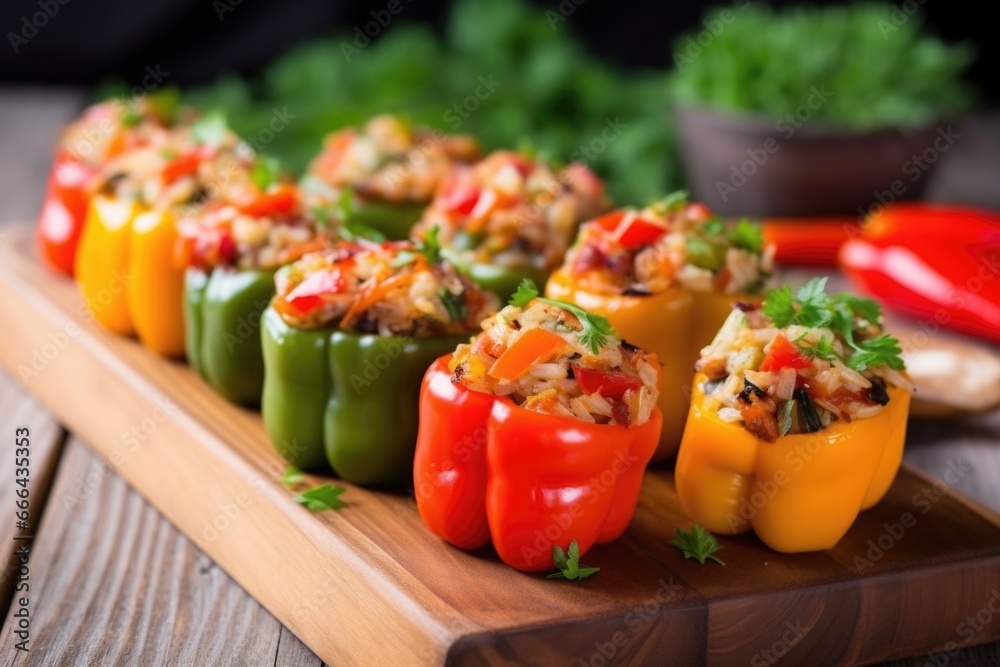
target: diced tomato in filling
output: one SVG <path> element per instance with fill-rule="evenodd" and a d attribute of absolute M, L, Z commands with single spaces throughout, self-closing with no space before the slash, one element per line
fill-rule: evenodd
<path fill-rule="evenodd" d="M 439 205 L 442 210 L 447 213 L 464 216 L 470 214 L 475 207 L 481 193 L 479 189 L 469 185 L 459 184 L 442 195 Z"/>
<path fill-rule="evenodd" d="M 577 367 L 573 367 L 574 376 L 579 383 L 583 391 L 588 394 L 600 393 L 604 398 L 621 399 L 628 390 L 639 390 L 643 384 L 641 378 L 618 372 L 607 372 Z"/>
<path fill-rule="evenodd" d="M 319 307 L 327 296 L 341 293 L 346 285 L 346 281 L 339 267 L 317 272 L 308 276 L 284 297 L 284 301 L 295 310 L 304 315 L 310 313 Z"/>
<path fill-rule="evenodd" d="M 626 248 L 636 247 L 652 243 L 662 237 L 667 231 L 664 227 L 649 221 L 637 217 L 633 217 L 625 223 L 628 227 L 619 235 L 619 243 Z"/>
<path fill-rule="evenodd" d="M 783 368 L 805 369 L 812 365 L 812 361 L 802 353 L 796 345 L 790 341 L 782 334 L 778 334 L 771 343 L 769 350 L 761 364 L 759 370 L 763 372 L 775 372 Z"/>
<path fill-rule="evenodd" d="M 700 222 L 709 220 L 714 217 L 710 209 L 702 203 L 698 202 L 695 202 L 688 205 L 685 211 L 685 216 L 689 219 L 696 222 Z"/>
<path fill-rule="evenodd" d="M 611 232 L 615 231 L 627 213 L 623 211 L 614 211 L 597 218 L 593 223 L 606 231 Z"/>
<path fill-rule="evenodd" d="M 297 195 L 295 187 L 289 184 L 282 184 L 262 194 L 240 207 L 241 212 L 254 217 L 263 217 L 275 213 L 290 213 L 297 203 Z"/>

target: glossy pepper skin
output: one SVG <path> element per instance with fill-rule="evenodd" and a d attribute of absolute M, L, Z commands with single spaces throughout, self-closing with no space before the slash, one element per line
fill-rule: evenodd
<path fill-rule="evenodd" d="M 350 218 L 351 222 L 359 222 L 384 234 L 388 240 L 404 240 L 409 238 L 411 229 L 420 218 L 426 207 L 426 203 L 406 204 L 396 204 L 387 202 L 360 200 L 353 206 Z"/>
<path fill-rule="evenodd" d="M 501 303 L 506 303 L 524 279 L 530 279 L 538 285 L 543 285 L 550 275 L 545 271 L 531 266 L 509 267 L 498 266 L 480 262 L 468 264 L 463 264 L 458 255 L 444 251 L 444 253 L 460 272 L 467 276 L 471 281 L 481 288 L 496 294 Z"/>
<path fill-rule="evenodd" d="M 86 217 L 89 198 L 87 185 L 95 172 L 93 168 L 67 156 L 56 158 L 48 179 L 46 192 L 37 225 L 37 240 L 41 258 L 50 268 L 67 275 L 73 275 L 78 245 Z"/>
<path fill-rule="evenodd" d="M 842 245 L 839 256 L 840 265 L 856 284 L 891 308 L 972 335 L 1000 344 L 1000 262 L 1000 217 L 995 213 L 971 208 L 929 204 L 899 204 L 882 209 L 867 220 L 861 233 Z"/>
<path fill-rule="evenodd" d="M 174 263 L 174 247 L 176 240 L 175 216 L 170 210 L 149 210 L 137 203 L 97 195 L 92 199 L 77 255 L 76 267 L 78 281 L 88 308 L 97 321 L 115 333 L 126 335 L 135 334 L 144 345 L 155 353 L 169 357 L 182 357 L 184 353 L 183 292 L 183 271 Z"/>
<path fill-rule="evenodd" d="M 874 417 L 849 423 L 839 420 L 817 433 L 785 435 L 773 443 L 762 442 L 739 425 L 720 421 L 716 411 L 704 408 L 704 396 L 699 387 L 707 378 L 700 373 L 695 380 L 691 410 L 678 458 L 675 477 L 681 503 L 688 516 L 715 534 L 739 534 L 753 529 L 765 544 L 778 552 L 791 553 L 831 549 L 844 536 L 860 512 L 875 505 L 884 496 L 895 477 L 902 458 L 910 394 L 902 389 L 888 388 L 890 402 Z"/>
<path fill-rule="evenodd" d="M 208 272 L 192 267 L 185 272 L 184 315 L 187 360 L 194 369 L 223 396 L 232 402 L 251 407 L 260 405 L 264 376 L 264 369 L 260 333 L 260 320 L 274 293 L 274 272 L 265 270 L 242 270 L 226 267 L 217 267 Z"/>
<path fill-rule="evenodd" d="M 546 286 L 545 296 L 574 303 L 592 312 L 606 317 L 622 339 L 656 355 L 663 365 L 663 380 L 657 406 L 663 414 L 663 426 L 660 443 L 653 457 L 654 461 L 668 458 L 676 453 L 680 444 L 690 404 L 690 380 L 701 349 L 712 341 L 719 328 L 730 314 L 733 302 L 760 303 L 763 297 L 753 295 L 710 293 L 698 293 L 679 287 L 648 296 L 610 295 L 596 293 L 580 287 L 565 269 L 558 269 L 550 278 Z"/>
<path fill-rule="evenodd" d="M 567 547 L 574 538 L 583 554 L 596 543 L 610 542 L 620 536 L 629 524 L 638 499 L 643 473 L 658 441 L 662 420 L 657 409 L 648 422 L 638 426 L 597 425 L 570 418 L 547 415 L 517 407 L 508 399 L 477 392 L 451 380 L 448 355 L 434 362 L 424 378 L 420 398 L 420 426 L 413 469 L 418 510 L 432 533 L 463 549 L 479 548 L 491 541 L 502 560 L 512 567 L 526 571 L 552 570 L 552 546 Z"/>
<path fill-rule="evenodd" d="M 428 366 L 439 356 L 468 340 L 468 336 L 429 338 L 386 337 L 327 329 L 301 330 L 288 325 L 271 306 L 265 310 L 260 327 L 265 369 L 262 405 L 265 428 L 274 446 L 288 462 L 304 470 L 332 469 L 343 480 L 362 485 L 386 485 L 402 483 L 410 479 L 417 428 L 418 399 L 421 379 Z"/>

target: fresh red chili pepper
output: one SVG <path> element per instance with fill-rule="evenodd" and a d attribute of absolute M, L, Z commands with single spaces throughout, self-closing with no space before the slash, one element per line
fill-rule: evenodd
<path fill-rule="evenodd" d="M 605 398 L 621 399 L 628 390 L 638 390 L 643 384 L 641 378 L 623 373 L 612 373 L 578 367 L 573 367 L 574 376 L 585 393 L 590 394 L 600 393 Z"/>
<path fill-rule="evenodd" d="M 85 219 L 89 198 L 86 186 L 94 172 L 93 168 L 69 156 L 59 156 L 55 161 L 49 176 L 45 198 L 37 226 L 37 238 L 41 256 L 49 266 L 67 275 L 73 275 L 77 248 Z"/>
<path fill-rule="evenodd" d="M 812 366 L 812 361 L 801 352 L 799 348 L 782 334 L 778 334 L 770 344 L 769 350 L 761 363 L 759 370 L 763 372 L 776 372 L 784 368 L 804 369 Z"/>
<path fill-rule="evenodd" d="M 572 418 L 548 415 L 517 407 L 507 398 L 474 391 L 452 380 L 448 355 L 437 360 L 426 373 L 421 390 L 419 428 L 414 465 L 414 483 L 419 512 L 432 532 L 458 547 L 472 549 L 492 542 L 503 562 L 526 572 L 553 569 L 552 546 L 566 548 L 575 538 L 582 555 L 595 544 L 614 540 L 625 530 L 634 512 L 645 467 L 657 445 L 663 417 L 657 408 L 648 421 L 640 425 L 594 424 Z"/>
<path fill-rule="evenodd" d="M 880 300 L 888 307 L 932 323 L 1000 343 L 1000 214 L 966 207 L 924 204 L 899 204 L 881 210 L 868 220 L 860 235 L 844 244 L 839 255 L 840 265 L 856 284 Z"/>
<path fill-rule="evenodd" d="M 775 246 L 775 260 L 781 264 L 820 266 L 836 266 L 838 249 L 850 238 L 860 233 L 860 226 L 857 220 L 852 218 L 818 218 L 814 219 L 771 219 L 764 222 L 762 231 L 765 242 Z"/>

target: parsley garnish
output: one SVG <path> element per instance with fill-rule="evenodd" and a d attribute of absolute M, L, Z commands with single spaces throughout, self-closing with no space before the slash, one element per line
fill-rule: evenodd
<path fill-rule="evenodd" d="M 715 216 L 703 224 L 702 229 L 703 233 L 708 236 L 723 236 L 726 230 L 725 224 L 722 218 Z"/>
<path fill-rule="evenodd" d="M 176 122 L 181 102 L 181 96 L 180 89 L 176 86 L 172 85 L 150 92 L 147 96 L 150 106 L 155 114 L 163 124 L 168 126 L 172 125 Z"/>
<path fill-rule="evenodd" d="M 281 165 L 278 159 L 271 157 L 262 157 L 256 161 L 252 168 L 250 176 L 252 181 L 259 191 L 264 192 L 269 186 L 277 181 L 281 172 Z"/>
<path fill-rule="evenodd" d="M 213 148 L 218 148 L 223 144 L 229 131 L 225 115 L 221 110 L 214 110 L 207 113 L 191 126 L 191 133 L 192 137 L 196 143 L 206 145 Z"/>
<path fill-rule="evenodd" d="M 902 350 L 897 339 L 889 334 L 884 333 L 873 339 L 855 341 L 855 331 L 873 324 L 881 328 L 881 308 L 876 302 L 846 293 L 830 295 L 825 292 L 827 278 L 813 278 L 800 288 L 794 295 L 788 285 L 770 292 L 765 299 L 763 311 L 779 329 L 793 324 L 813 328 L 826 327 L 841 335 L 853 352 L 844 362 L 850 368 L 860 371 L 872 366 L 884 365 L 895 370 L 903 370 L 905 365 L 901 357 Z M 820 341 L 815 347 L 802 346 L 803 352 L 812 357 L 832 360 L 837 357 L 831 344 Z"/>
<path fill-rule="evenodd" d="M 143 119 L 143 115 L 137 108 L 135 102 L 126 103 L 126 109 L 121 118 L 121 122 L 123 126 L 129 128 L 137 126 Z"/>
<path fill-rule="evenodd" d="M 363 239 L 377 243 L 384 243 L 388 238 L 378 230 L 361 221 L 356 219 L 354 207 L 354 189 L 348 186 L 342 189 L 335 205 L 314 208 L 313 212 L 317 220 L 317 225 L 324 229 L 329 229 L 331 218 L 337 218 L 340 222 L 338 233 L 339 237 L 347 241 L 355 241 Z"/>
<path fill-rule="evenodd" d="M 601 569 L 598 567 L 580 567 L 579 562 L 580 554 L 579 547 L 576 540 L 572 540 L 568 548 L 568 555 L 560 546 L 554 546 L 552 551 L 554 564 L 558 568 L 559 572 L 553 573 L 546 576 L 550 579 L 564 578 L 570 580 L 582 580 L 594 574 Z"/>
<path fill-rule="evenodd" d="M 897 339 L 889 334 L 883 334 L 873 339 L 852 342 L 855 351 L 846 363 L 851 368 L 859 372 L 870 366 L 885 365 L 895 370 L 904 370 L 905 365 L 901 357 L 902 350 Z"/>
<path fill-rule="evenodd" d="M 838 358 L 836 350 L 831 342 L 825 338 L 820 338 L 814 346 L 808 346 L 800 345 L 799 347 L 806 356 L 813 358 L 817 358 L 828 361 L 832 361 Z"/>
<path fill-rule="evenodd" d="M 609 336 L 617 336 L 617 332 L 610 324 L 606 317 L 594 314 L 572 303 L 539 296 L 539 290 L 532 279 L 525 278 L 520 284 L 517 290 L 510 298 L 509 304 L 524 309 L 531 301 L 536 299 L 546 304 L 560 308 L 569 312 L 576 316 L 582 324 L 583 328 L 579 335 L 580 342 L 596 355 L 605 345 Z"/>
<path fill-rule="evenodd" d="M 424 256 L 430 264 L 436 264 L 442 262 L 441 247 L 439 239 L 439 227 L 435 224 L 426 234 L 423 239 L 417 241 L 416 251 Z"/>
<path fill-rule="evenodd" d="M 348 505 L 338 497 L 345 491 L 345 487 L 335 486 L 328 483 L 303 492 L 294 497 L 295 501 L 306 506 L 309 510 L 316 511 L 330 509 L 338 509 Z"/>
<path fill-rule="evenodd" d="M 280 482 L 287 487 L 291 487 L 304 481 L 305 477 L 304 473 L 295 466 L 293 465 L 289 465 L 280 480 Z"/>
<path fill-rule="evenodd" d="M 697 523 L 689 530 L 685 530 L 679 527 L 675 528 L 676 537 L 668 543 L 681 550 L 685 558 L 695 558 L 703 565 L 708 558 L 723 566 L 726 564 L 713 554 L 723 548 L 709 532 Z"/>
<path fill-rule="evenodd" d="M 468 317 L 468 309 L 463 294 L 456 294 L 444 287 L 440 290 L 439 295 L 444 306 L 447 311 L 452 322 L 462 322 Z"/>
<path fill-rule="evenodd" d="M 761 227 L 751 223 L 745 218 L 740 220 L 736 227 L 730 230 L 727 235 L 733 246 L 754 254 L 760 254 L 764 244 Z"/>
<path fill-rule="evenodd" d="M 689 198 L 689 194 L 687 190 L 677 190 L 667 195 L 658 202 L 658 206 L 669 212 L 675 212 L 681 210 L 687 205 Z"/>

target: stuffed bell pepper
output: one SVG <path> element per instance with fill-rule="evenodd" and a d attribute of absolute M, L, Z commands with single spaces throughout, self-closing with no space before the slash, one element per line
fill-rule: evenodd
<path fill-rule="evenodd" d="M 167 88 L 127 102 L 113 99 L 88 107 L 80 117 L 65 128 L 59 138 L 37 227 L 37 236 L 40 255 L 48 266 L 67 275 L 73 275 L 77 248 L 83 228 L 90 195 L 90 184 L 102 165 L 115 156 L 139 147 L 162 142 L 167 128 L 174 122 L 178 113 L 178 91 Z"/>
<path fill-rule="evenodd" d="M 624 208 L 584 224 L 562 267 L 553 274 L 546 287 L 547 296 L 572 302 L 607 317 L 623 338 L 657 355 L 664 367 L 664 379 L 658 404 L 664 416 L 664 428 L 654 461 L 677 453 L 689 405 L 691 371 L 701 348 L 708 343 L 728 315 L 732 301 L 759 302 L 759 293 L 769 279 L 772 268 L 771 248 L 764 246 L 757 228 L 744 221 L 730 228 L 700 203 L 689 203 L 682 191 L 640 211 Z"/>
<path fill-rule="evenodd" d="M 384 115 L 372 119 L 360 129 L 350 128 L 335 132 L 326 138 L 322 152 L 313 160 L 303 181 L 303 189 L 308 196 L 315 195 L 324 201 L 339 201 L 347 192 L 350 204 L 350 220 L 365 225 L 393 240 L 409 239 L 411 229 L 433 197 L 438 185 L 456 164 L 463 164 L 480 159 L 480 147 L 471 135 L 450 135 L 428 128 L 412 127 L 400 118 Z"/>
<path fill-rule="evenodd" d="M 98 174 L 76 260 L 77 276 L 87 307 L 96 320 L 110 330 L 123 335 L 135 334 L 146 347 L 163 356 L 178 357 L 184 356 L 183 290 L 184 268 L 176 262 L 177 219 L 213 195 L 229 177 L 237 152 L 250 149 L 239 142 L 218 116 L 207 116 L 191 126 L 173 129 L 162 142 L 126 152 L 107 163 Z"/>
<path fill-rule="evenodd" d="M 875 302 L 846 294 L 829 295 L 824 292 L 825 279 L 815 279 L 794 294 L 786 287 L 770 293 L 762 307 L 739 303 L 697 363 L 692 404 L 676 466 L 676 483 L 682 506 L 691 518 L 714 533 L 734 534 L 752 530 L 772 549 L 788 553 L 831 549 L 848 530 L 861 510 L 872 507 L 887 493 L 902 459 L 908 408 L 913 387 L 906 375 L 897 340 L 882 330 L 880 309 Z"/>
<path fill-rule="evenodd" d="M 261 334 L 265 368 L 263 415 L 266 430 L 275 447 L 289 462 L 305 470 L 332 469 L 340 478 L 357 484 L 384 485 L 409 481 L 417 432 L 417 412 L 420 381 L 431 362 L 470 337 L 480 321 L 497 306 L 494 296 L 477 288 L 441 258 L 433 243 L 417 245 L 407 241 L 375 243 L 358 239 L 309 254 L 275 273 L 277 295 L 263 317 Z"/>
<path fill-rule="evenodd" d="M 327 245 L 329 218 L 318 221 L 312 211 L 306 209 L 297 186 L 281 181 L 276 163 L 266 158 L 244 159 L 234 156 L 237 161 L 228 182 L 217 197 L 193 208 L 179 223 L 178 261 L 185 266 L 184 313 L 187 359 L 194 369 L 221 394 L 231 401 L 249 406 L 260 405 L 264 374 L 259 325 L 262 314 L 274 295 L 274 272 L 278 268 Z"/>
<path fill-rule="evenodd" d="M 420 514 L 431 531 L 459 548 L 474 549 L 492 542 L 502 561 L 519 570 L 534 571 L 553 569 L 553 547 L 567 548 L 574 539 L 583 554 L 595 544 L 614 540 L 626 530 L 636 506 L 644 470 L 657 445 L 662 419 L 656 404 L 661 372 L 656 356 L 621 340 L 605 319 L 567 303 L 537 297 L 537 291 L 525 283 L 505 309 L 482 322 L 482 334 L 433 363 L 424 379 L 420 402 L 420 426 L 414 465 L 415 492 Z"/>
<path fill-rule="evenodd" d="M 418 238 L 437 226 L 448 256 L 477 283 L 506 300 L 516 289 L 523 278 L 529 278 L 541 284 L 560 263 L 581 222 L 607 211 L 609 207 L 602 182 L 582 164 L 572 164 L 557 172 L 544 161 L 513 152 L 497 151 L 474 166 L 454 170 L 441 187 L 414 232 Z"/>

